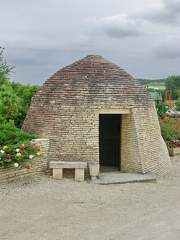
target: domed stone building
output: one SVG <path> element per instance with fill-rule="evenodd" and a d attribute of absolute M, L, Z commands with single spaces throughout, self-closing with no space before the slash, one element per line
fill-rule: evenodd
<path fill-rule="evenodd" d="M 86 162 L 88 167 L 91 163 L 101 164 L 99 166 L 112 166 L 116 167 L 123 172 L 154 173 L 158 176 L 166 174 L 171 168 L 171 163 L 165 143 L 161 136 L 161 132 L 155 107 L 153 100 L 145 88 L 135 79 L 123 69 L 98 55 L 88 55 L 88 56 L 58 71 L 46 81 L 38 92 L 34 96 L 30 108 L 23 125 L 22 129 L 28 132 L 50 140 L 50 146 L 48 154 L 49 161 L 78 162 Z"/>

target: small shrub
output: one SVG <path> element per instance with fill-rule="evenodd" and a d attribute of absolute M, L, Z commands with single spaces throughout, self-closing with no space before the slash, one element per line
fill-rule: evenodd
<path fill-rule="evenodd" d="M 175 148 L 180 147 L 180 140 L 174 140 L 166 142 L 167 147 L 170 148 Z"/>
<path fill-rule="evenodd" d="M 161 133 L 163 138 L 165 141 L 178 140 L 180 137 L 180 118 L 176 118 L 168 117 L 167 116 L 163 119 L 161 119 L 159 118 L 160 125 L 161 129 Z"/>
<path fill-rule="evenodd" d="M 36 135 L 32 135 L 25 132 L 19 129 L 14 125 L 13 121 L 11 121 L 7 123 L 1 123 L 0 126 L 0 146 L 12 144 L 16 144 L 20 142 L 25 142 L 23 141 L 35 139 L 38 137 Z"/>

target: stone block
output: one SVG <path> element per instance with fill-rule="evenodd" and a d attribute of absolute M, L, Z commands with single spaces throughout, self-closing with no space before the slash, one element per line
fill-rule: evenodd
<path fill-rule="evenodd" d="M 56 179 L 62 179 L 63 177 L 63 169 L 58 168 L 54 168 L 53 171 L 53 178 Z"/>
<path fill-rule="evenodd" d="M 75 181 L 81 182 L 84 181 L 84 169 L 75 169 Z"/>
<path fill-rule="evenodd" d="M 55 161 L 51 161 L 50 164 L 50 168 L 73 168 L 71 169 L 75 168 L 74 169 L 78 168 L 79 169 L 83 169 L 87 168 L 87 162 L 71 162 Z"/>
<path fill-rule="evenodd" d="M 97 179 L 97 178 L 99 174 L 99 163 L 90 163 L 89 166 L 89 170 L 92 181 L 93 180 Z"/>

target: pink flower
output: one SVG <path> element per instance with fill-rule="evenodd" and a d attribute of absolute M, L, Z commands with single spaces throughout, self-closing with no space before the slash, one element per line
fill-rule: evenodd
<path fill-rule="evenodd" d="M 10 158 L 11 154 L 9 152 L 6 156 L 6 158 Z"/>

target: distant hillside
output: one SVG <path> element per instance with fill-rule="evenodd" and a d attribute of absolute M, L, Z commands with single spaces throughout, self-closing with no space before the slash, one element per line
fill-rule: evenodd
<path fill-rule="evenodd" d="M 165 81 L 165 79 L 152 79 L 154 80 L 150 79 L 137 79 L 142 85 L 146 85 L 147 83 L 147 85 L 151 83 L 154 83 L 152 84 L 157 83 L 164 83 Z"/>

